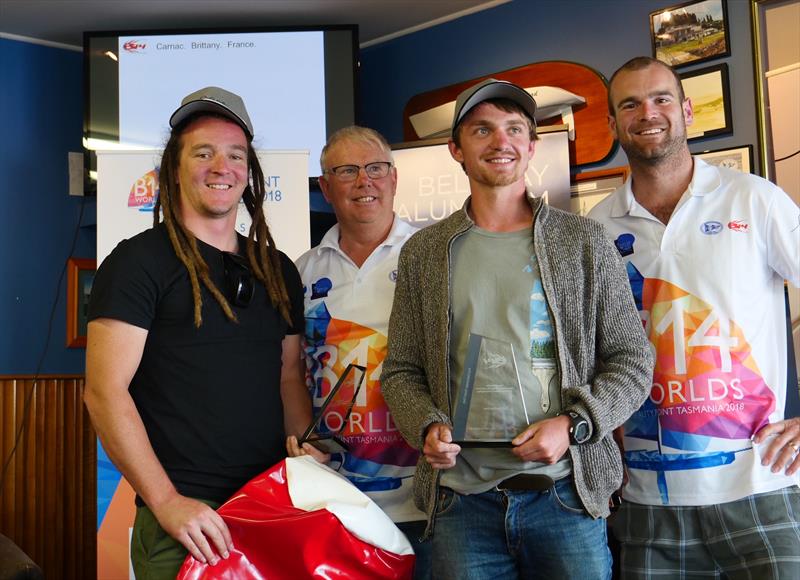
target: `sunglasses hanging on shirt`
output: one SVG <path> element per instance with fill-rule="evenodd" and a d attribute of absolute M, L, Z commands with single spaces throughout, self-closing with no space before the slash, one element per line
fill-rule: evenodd
<path fill-rule="evenodd" d="M 225 279 L 227 288 L 228 300 L 237 307 L 245 308 L 249 306 L 253 299 L 255 287 L 253 275 L 244 257 L 232 252 L 222 252 Z"/>

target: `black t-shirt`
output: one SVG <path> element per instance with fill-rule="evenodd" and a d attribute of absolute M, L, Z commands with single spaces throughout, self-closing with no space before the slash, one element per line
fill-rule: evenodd
<path fill-rule="evenodd" d="M 303 297 L 300 276 L 291 260 L 280 252 L 282 272 L 291 302 L 291 328 L 271 305 L 264 286 L 257 282 L 253 300 L 247 308 L 232 306 L 239 323 L 230 321 L 212 295 L 201 284 L 203 325 L 194 327 L 194 308 L 188 271 L 175 254 L 163 223 L 119 244 L 103 262 L 95 275 L 89 306 L 88 319 L 113 318 L 149 330 L 142 358 L 129 389 L 158 458 L 180 494 L 222 502 L 251 478 L 285 457 L 282 401 L 280 396 L 281 342 L 286 335 L 303 332 Z M 224 292 L 224 272 L 221 251 L 198 240 L 200 251 L 218 288 Z M 240 236 L 241 253 L 246 241 Z"/>

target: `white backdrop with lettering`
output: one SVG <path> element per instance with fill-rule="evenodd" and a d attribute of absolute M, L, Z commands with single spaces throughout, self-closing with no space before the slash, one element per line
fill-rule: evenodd
<path fill-rule="evenodd" d="M 409 147 L 401 146 L 392 151 L 398 172 L 398 183 L 394 206 L 395 211 L 400 218 L 418 227 L 429 225 L 446 217 L 462 206 L 469 193 L 468 180 L 461 167 L 451 156 L 445 140 L 437 139 L 415 144 Z M 536 144 L 535 152 L 526 173 L 526 181 L 536 196 L 543 196 L 550 205 L 570 212 L 570 187 L 568 133 L 565 126 L 554 130 L 542 129 L 539 134 L 540 139 Z"/>
<path fill-rule="evenodd" d="M 119 242 L 151 227 L 153 223 L 153 206 L 158 187 L 158 169 L 160 165 L 160 150 L 140 150 L 136 151 L 98 151 L 97 248 L 97 264 L 101 262 Z M 269 227 L 277 247 L 294 260 L 310 247 L 310 229 L 308 171 L 308 151 L 259 151 L 258 155 L 265 179 L 266 193 L 264 209 Z M 244 204 L 239 203 L 236 230 L 246 236 L 250 226 L 250 219 Z"/>

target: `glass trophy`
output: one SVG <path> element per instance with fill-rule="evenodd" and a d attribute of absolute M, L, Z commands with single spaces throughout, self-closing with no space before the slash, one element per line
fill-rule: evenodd
<path fill-rule="evenodd" d="M 462 381 L 453 406 L 453 440 L 463 447 L 511 447 L 511 440 L 528 427 L 528 415 L 523 395 L 512 343 L 474 334 L 470 334 Z"/>
<path fill-rule="evenodd" d="M 347 427 L 349 417 L 363 382 L 366 371 L 364 366 L 349 364 L 341 375 L 320 407 L 313 420 L 299 440 L 300 445 L 307 442 L 313 445 L 325 453 L 334 453 L 345 452 L 349 450 L 348 446 L 342 436 Z"/>

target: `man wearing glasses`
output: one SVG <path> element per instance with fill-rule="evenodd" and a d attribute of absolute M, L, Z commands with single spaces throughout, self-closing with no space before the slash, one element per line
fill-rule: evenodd
<path fill-rule="evenodd" d="M 305 290 L 305 348 L 309 389 L 317 407 L 350 362 L 366 367 L 366 378 L 342 433 L 349 450 L 332 456 L 332 465 L 369 496 L 392 518 L 409 538 L 417 555 L 415 578 L 429 578 L 428 545 L 417 542 L 424 530 L 424 514 L 414 506 L 411 496 L 412 479 L 419 453 L 407 444 L 397 429 L 382 395 L 379 379 L 387 346 L 387 332 L 396 278 L 398 255 L 403 244 L 417 230 L 394 215 L 393 207 L 397 178 L 389 146 L 381 135 L 366 127 L 350 126 L 333 133 L 322 152 L 320 185 L 325 198 L 333 207 L 338 223 L 327 232 L 320 244 L 302 256 L 297 263 Z M 290 456 L 303 453 L 293 437 L 287 443 Z M 341 417 L 326 417 L 327 428 L 338 429 Z M 302 449 L 322 460 L 328 460 L 306 442 Z"/>
<path fill-rule="evenodd" d="M 609 515 L 609 498 L 622 481 L 622 464 L 612 433 L 645 399 L 653 361 L 629 290 L 622 262 L 598 223 L 549 207 L 526 190 L 525 173 L 536 146 L 535 101 L 526 91 L 510 83 L 488 79 L 464 91 L 457 99 L 449 146 L 452 157 L 465 169 L 471 193 L 462 210 L 414 235 L 403 248 L 398 265 L 398 281 L 389 329 L 390 343 L 382 374 L 385 396 L 404 436 L 425 453 L 415 475 L 414 498 L 427 513 L 433 548 L 433 576 L 438 579 L 611 578 L 604 516 Z M 454 442 L 453 402 L 465 376 L 478 375 L 468 356 L 475 338 L 512 347 L 476 357 L 486 377 L 479 426 L 499 423 L 525 401 L 529 416 L 513 422 L 502 447 L 462 447 Z M 495 378 L 510 368 L 518 385 Z M 509 391 L 525 398 L 504 399 Z"/>
<path fill-rule="evenodd" d="M 219 88 L 208 87 L 186 97 L 170 119 L 171 135 L 163 153 L 153 228 L 120 243 L 99 267 L 90 297 L 85 401 L 104 449 L 137 493 L 137 513 L 131 541 L 133 567 L 137 578 L 174 578 L 188 552 L 199 561 L 215 564 L 235 549 L 226 525 L 214 509 L 254 476 L 283 458 L 285 434 L 298 434 L 311 420 L 310 407 L 301 372 L 302 293 L 298 273 L 289 258 L 275 249 L 262 211 L 265 191 L 263 177 L 253 145 L 253 128 L 241 97 Z M 235 233 L 237 207 L 241 199 L 253 210 L 249 239 Z"/>

